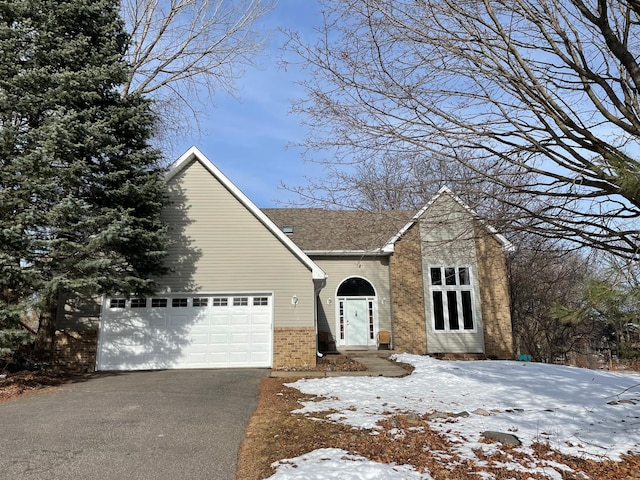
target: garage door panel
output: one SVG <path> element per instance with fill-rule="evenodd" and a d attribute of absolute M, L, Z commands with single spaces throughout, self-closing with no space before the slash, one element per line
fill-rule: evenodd
<path fill-rule="evenodd" d="M 193 325 L 196 326 L 208 327 L 209 323 L 209 316 L 206 311 L 201 308 L 200 308 L 193 313 L 195 313 L 193 318 Z"/>
<path fill-rule="evenodd" d="M 266 344 L 270 343 L 271 339 L 271 333 L 269 332 L 260 332 L 252 331 L 251 334 L 251 343 L 254 344 Z"/>
<path fill-rule="evenodd" d="M 200 335 L 204 334 L 208 335 L 211 331 L 212 330 L 210 326 L 206 324 L 195 324 L 184 329 L 189 332 L 193 335 Z"/>
<path fill-rule="evenodd" d="M 250 365 L 251 361 L 249 353 L 245 351 L 241 351 L 235 352 L 231 351 L 233 352 L 229 352 L 229 363 L 237 365 Z"/>
<path fill-rule="evenodd" d="M 251 333 L 251 343 L 254 344 L 267 344 L 270 340 L 270 336 L 269 332 L 255 332 L 255 331 Z"/>
<path fill-rule="evenodd" d="M 104 308 L 101 320 L 97 370 L 120 370 L 184 368 L 269 367 L 272 361 L 272 320 L 271 297 L 263 294 L 255 302 L 251 295 L 208 296 L 200 294 L 195 297 L 180 295 L 180 305 L 184 305 L 184 299 L 188 298 L 187 306 L 172 307 L 172 300 L 168 299 L 168 306 L 163 308 L 128 308 Z M 242 299 L 247 305 L 232 305 L 237 298 Z M 156 300 L 154 305 L 162 307 L 161 302 Z"/>
<path fill-rule="evenodd" d="M 146 353 L 144 347 L 138 346 L 121 345 L 119 348 L 115 348 L 103 353 L 102 356 L 102 360 L 106 366 L 106 369 L 117 369 L 118 365 L 125 365 L 129 368 L 133 365 L 143 363 L 145 358 Z"/>
<path fill-rule="evenodd" d="M 207 348 L 209 344 L 209 337 L 208 333 L 202 333 L 198 334 L 192 334 L 189 339 L 190 343 L 190 350 L 196 349 L 200 350 L 200 348 Z"/>
<path fill-rule="evenodd" d="M 184 314 L 171 314 L 168 325 L 172 327 L 186 327 L 192 323 L 191 319 L 188 315 Z"/>
<path fill-rule="evenodd" d="M 251 323 L 251 318 L 248 312 L 234 312 L 231 316 L 230 320 L 230 324 L 235 327 L 249 326 Z"/>
<path fill-rule="evenodd" d="M 128 336 L 143 335 L 144 330 L 148 324 L 142 320 L 131 318 L 125 318 L 121 319 L 115 319 L 109 322 L 102 331 L 107 335 L 114 336 Z"/>
<path fill-rule="evenodd" d="M 217 346 L 221 345 L 225 345 L 229 343 L 229 334 L 227 333 L 214 333 L 210 335 L 210 341 L 212 345 Z"/>
<path fill-rule="evenodd" d="M 200 353 L 190 353 L 189 358 L 189 363 L 195 365 L 206 365 L 208 362 L 208 355 L 205 351 Z"/>
<path fill-rule="evenodd" d="M 213 313 L 210 318 L 211 318 L 210 323 L 212 325 L 229 325 L 230 321 L 229 316 L 229 314 L 225 312 L 226 313 Z"/>
<path fill-rule="evenodd" d="M 175 368 L 179 364 L 180 360 L 180 355 L 176 354 L 149 354 L 145 356 L 145 362 L 139 366 L 136 364 L 132 364 L 128 369 L 134 370 L 139 369 L 151 370 L 156 369 L 166 369 Z"/>
<path fill-rule="evenodd" d="M 259 314 L 254 313 L 251 318 L 252 326 L 261 325 L 269 326 L 271 322 L 271 317 L 269 313 L 257 313 Z"/>
<path fill-rule="evenodd" d="M 146 343 L 151 346 L 165 349 L 167 351 L 178 351 L 189 343 L 189 331 L 182 328 L 169 327 L 165 328 L 157 327 L 147 329 L 147 338 Z"/>
<path fill-rule="evenodd" d="M 271 322 L 269 319 L 268 321 L 252 322 L 251 327 L 251 331 L 268 332 L 271 330 Z"/>
<path fill-rule="evenodd" d="M 211 352 L 213 353 L 209 353 L 209 358 L 208 363 L 223 365 L 228 363 L 228 357 L 227 352 Z"/>
<path fill-rule="evenodd" d="M 107 341 L 107 346 L 106 351 L 115 352 L 129 348 L 144 346 L 147 342 L 147 337 L 143 331 L 138 331 L 132 332 L 128 330 L 120 330 L 122 331 L 112 332 L 103 336 Z"/>
<path fill-rule="evenodd" d="M 228 342 L 232 345 L 239 345 L 245 348 L 249 344 L 250 338 L 250 332 L 234 332 L 230 334 L 230 342 Z"/>
<path fill-rule="evenodd" d="M 167 326 L 167 319 L 168 321 L 166 314 L 162 314 L 153 312 L 152 313 L 149 318 L 149 325 L 153 327 L 162 327 Z"/>
<path fill-rule="evenodd" d="M 268 355 L 266 354 L 253 353 L 252 352 L 250 361 L 252 364 L 257 363 L 266 362 L 264 361 L 269 361 Z"/>

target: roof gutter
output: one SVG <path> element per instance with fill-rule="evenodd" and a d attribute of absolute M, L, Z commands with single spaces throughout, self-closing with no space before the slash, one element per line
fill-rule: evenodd
<path fill-rule="evenodd" d="M 374 250 L 305 250 L 304 253 L 311 256 L 386 256 L 390 255 L 390 252 L 387 252 L 380 249 Z"/>

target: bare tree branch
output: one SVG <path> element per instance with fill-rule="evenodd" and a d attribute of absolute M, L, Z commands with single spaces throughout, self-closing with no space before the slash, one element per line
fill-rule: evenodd
<path fill-rule="evenodd" d="M 122 14 L 131 35 L 131 43 L 127 59 L 130 66 L 129 77 L 122 90 L 122 95 L 141 94 L 153 96 L 160 111 L 161 117 L 168 117 L 165 127 L 169 127 L 180 114 L 192 120 L 205 108 L 199 104 L 201 95 L 205 95 L 206 100 L 217 91 L 233 92 L 234 84 L 242 74 L 245 67 L 251 64 L 253 55 L 262 48 L 265 36 L 257 31 L 256 22 L 275 5 L 275 0 L 122 0 Z"/>
<path fill-rule="evenodd" d="M 606 250 L 628 258 L 636 258 L 640 252 L 640 104 L 638 97 L 640 70 L 636 59 L 640 48 L 640 9 L 637 2 L 628 0 L 367 0 L 358 2 L 323 0 L 324 24 L 316 44 L 307 44 L 290 31 L 288 47 L 312 68 L 313 76 L 304 83 L 308 96 L 293 104 L 312 131 L 305 141 L 308 159 L 319 151 L 331 151 L 334 178 L 337 170 L 347 171 L 353 185 L 362 186 L 373 164 L 396 161 L 400 172 L 409 156 L 427 164 L 442 156 L 461 166 L 439 174 L 436 183 L 458 183 L 462 195 L 477 196 L 481 186 L 491 201 L 502 204 L 501 212 L 509 211 L 511 226 L 551 237 L 568 238 L 580 244 Z M 354 182 L 355 163 L 360 165 L 360 182 Z M 459 175 L 474 179 L 466 188 Z M 407 189 L 409 183 L 402 181 L 396 188 Z M 375 191 L 375 181 L 366 190 Z M 397 171 L 386 166 L 387 174 Z"/>

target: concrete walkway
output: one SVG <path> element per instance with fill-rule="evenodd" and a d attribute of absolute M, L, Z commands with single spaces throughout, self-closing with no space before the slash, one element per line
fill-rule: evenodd
<path fill-rule="evenodd" d="M 405 369 L 389 359 L 390 356 L 396 352 L 387 350 L 348 350 L 340 352 L 349 358 L 365 366 L 368 370 L 360 371 L 287 371 L 272 370 L 271 376 L 281 378 L 307 378 L 328 377 L 351 376 L 368 376 L 401 377 L 405 376 L 410 373 Z"/>

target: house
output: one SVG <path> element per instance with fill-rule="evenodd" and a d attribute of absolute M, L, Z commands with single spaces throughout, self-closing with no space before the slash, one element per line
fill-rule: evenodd
<path fill-rule="evenodd" d="M 246 367 L 303 368 L 315 365 L 318 349 L 379 348 L 379 340 L 398 351 L 425 354 L 471 354 L 491 358 L 513 358 L 513 347 L 504 250 L 510 248 L 509 242 L 486 225 L 448 189 L 443 189 L 418 212 L 373 212 L 312 209 L 259 209 L 194 146 L 176 161 L 167 176 L 171 204 L 164 213 L 173 242 L 167 260 L 172 272 L 157 281 L 161 288 L 150 298 L 104 297 L 92 311 L 76 300 L 66 301 L 57 318 L 56 358 L 61 362 L 107 370 Z"/>

